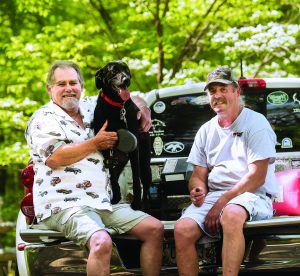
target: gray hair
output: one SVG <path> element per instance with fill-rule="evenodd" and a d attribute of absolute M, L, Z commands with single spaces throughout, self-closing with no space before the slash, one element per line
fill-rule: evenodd
<path fill-rule="evenodd" d="M 46 83 L 48 86 L 52 86 L 54 83 L 55 82 L 54 77 L 54 73 L 57 68 L 65 69 L 69 68 L 73 68 L 77 73 L 78 79 L 82 86 L 84 85 L 84 82 L 82 73 L 78 65 L 75 63 L 71 61 L 66 61 L 63 60 L 59 61 L 55 61 L 50 67 L 48 71 L 46 82 Z"/>

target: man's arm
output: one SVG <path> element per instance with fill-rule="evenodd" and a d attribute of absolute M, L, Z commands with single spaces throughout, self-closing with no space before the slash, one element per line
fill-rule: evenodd
<path fill-rule="evenodd" d="M 189 181 L 189 186 L 190 196 L 191 200 L 195 206 L 199 207 L 204 201 L 205 195 L 207 194 L 208 190 L 207 183 L 208 169 L 204 167 L 198 166 L 195 165 L 194 168 L 193 172 Z"/>
<path fill-rule="evenodd" d="M 105 131 L 107 125 L 107 121 L 102 127 L 95 137 L 89 139 L 80 143 L 68 144 L 60 146 L 46 161 L 46 165 L 51 168 L 54 169 L 60 166 L 64 166 L 72 164 L 77 162 L 81 160 L 91 153 L 97 150 L 109 149 L 113 148 L 117 141 L 118 137 L 116 132 L 109 132 Z"/>
<path fill-rule="evenodd" d="M 230 200 L 239 195 L 245 192 L 250 192 L 254 193 L 260 187 L 264 184 L 269 162 L 269 158 L 264 160 L 258 160 L 248 165 L 249 172 L 230 190 L 226 192 L 223 196 L 221 196 L 215 204 L 207 214 L 205 222 L 205 226 L 210 233 L 215 233 L 219 232 L 220 228 L 220 224 L 219 217 L 221 212 L 224 207 Z"/>
<path fill-rule="evenodd" d="M 151 115 L 151 111 L 147 105 L 147 103 L 141 97 L 137 96 L 133 96 L 131 97 L 133 101 L 140 110 L 138 113 L 137 118 L 139 121 L 140 119 L 140 131 L 144 132 L 148 132 L 152 125 Z"/>

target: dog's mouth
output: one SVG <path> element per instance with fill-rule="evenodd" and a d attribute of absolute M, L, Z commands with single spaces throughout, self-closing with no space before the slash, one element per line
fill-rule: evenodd
<path fill-rule="evenodd" d="M 119 91 L 118 92 L 120 97 L 124 102 L 128 100 L 130 97 L 130 92 L 127 87 L 122 87 L 118 88 Z"/>

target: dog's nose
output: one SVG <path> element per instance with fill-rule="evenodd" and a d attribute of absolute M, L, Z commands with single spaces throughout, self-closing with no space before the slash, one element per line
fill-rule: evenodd
<path fill-rule="evenodd" d="M 127 76 L 123 78 L 122 81 L 123 85 L 127 87 L 131 86 L 130 85 L 130 78 L 128 78 Z"/>

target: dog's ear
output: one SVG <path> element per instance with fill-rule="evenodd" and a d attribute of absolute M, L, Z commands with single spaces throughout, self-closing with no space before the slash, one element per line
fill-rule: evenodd
<path fill-rule="evenodd" d="M 103 86 L 104 71 L 102 67 L 101 69 L 98 70 L 95 75 L 95 84 L 97 89 L 101 89 Z"/>

